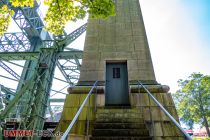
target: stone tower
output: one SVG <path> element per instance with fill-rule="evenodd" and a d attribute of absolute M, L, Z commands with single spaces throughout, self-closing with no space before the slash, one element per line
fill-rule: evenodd
<path fill-rule="evenodd" d="M 60 131 L 65 131 L 67 127 L 73 118 L 80 105 L 81 105 L 95 81 L 99 81 L 97 92 L 95 91 L 90 98 L 90 104 L 85 106 L 72 131 L 71 132 L 71 137 L 80 139 L 84 139 L 87 131 L 91 136 L 91 132 L 97 114 L 94 109 L 95 105 L 97 109 L 123 107 L 135 108 L 142 113 L 146 125 L 149 130 L 149 135 L 158 140 L 172 140 L 177 139 L 181 140 L 183 137 L 167 117 L 156 105 L 149 97 L 143 88 L 139 88 L 136 80 L 140 80 L 164 107 L 178 120 L 178 118 L 174 104 L 170 93 L 168 93 L 169 87 L 157 83 L 155 77 L 152 61 L 146 34 L 142 15 L 139 3 L 139 0 L 115 0 L 116 10 L 116 16 L 103 20 L 89 19 L 86 36 L 80 78 L 77 86 L 69 89 L 70 93 L 66 99 L 63 112 L 57 130 Z M 87 129 L 87 120 L 90 120 L 90 124 Z"/>
<path fill-rule="evenodd" d="M 89 19 L 85 43 L 83 59 L 80 78 L 80 83 L 84 81 L 94 81 L 98 80 L 101 81 L 105 81 L 106 77 L 105 76 L 106 67 L 106 63 L 113 62 L 121 61 L 127 62 L 128 74 L 128 81 L 137 80 L 150 81 L 155 82 L 155 76 L 152 63 L 150 52 L 147 39 L 141 11 L 138 0 L 116 0 L 116 17 L 111 17 L 107 20 L 97 20 Z"/>

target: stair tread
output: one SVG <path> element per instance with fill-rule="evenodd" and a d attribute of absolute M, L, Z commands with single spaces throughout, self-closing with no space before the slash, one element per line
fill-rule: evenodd
<path fill-rule="evenodd" d="M 130 122 L 118 122 L 114 123 L 110 122 L 98 123 L 100 122 L 96 122 L 93 124 L 133 124 Z M 138 125 L 145 124 L 145 123 L 138 122 L 140 123 L 134 123 L 136 124 L 140 124 Z"/>
<path fill-rule="evenodd" d="M 124 119 L 120 118 L 121 119 L 113 118 L 115 119 L 111 118 L 112 119 L 108 118 L 98 118 L 98 120 L 97 118 L 95 122 L 97 123 L 101 122 L 101 123 L 105 122 L 104 123 L 110 122 L 108 123 L 121 123 L 119 122 L 125 123 L 123 122 L 130 123 L 134 123 L 139 122 L 137 123 L 142 123 L 145 121 L 143 119 L 135 118 L 126 118 L 128 119 L 122 118 Z"/>
<path fill-rule="evenodd" d="M 131 131 L 135 130 L 139 130 L 138 131 L 142 130 L 149 131 L 146 129 L 131 129 L 127 128 L 129 129 L 93 129 L 96 130 L 133 130 Z"/>
<path fill-rule="evenodd" d="M 104 137 L 100 136 L 93 136 L 95 137 L 90 137 L 90 140 L 152 140 L 152 137 L 148 136 L 145 136 L 139 137 L 140 136 L 136 137 L 137 136 L 132 137 L 120 136 L 114 136 L 116 137 L 112 136 L 113 137 L 108 136 Z"/>
<path fill-rule="evenodd" d="M 91 136 L 93 139 L 93 137 L 96 138 L 110 138 L 108 137 L 115 138 L 153 138 L 150 136 Z"/>
<path fill-rule="evenodd" d="M 116 128 L 120 129 L 124 128 L 133 129 L 137 129 L 142 128 L 140 129 L 146 128 L 146 125 L 143 123 L 94 123 L 94 128 L 97 129 L 105 128 L 103 129 L 108 128 L 106 129 L 112 128 L 112 129 Z"/>
<path fill-rule="evenodd" d="M 92 132 L 92 137 L 90 137 L 90 140 L 152 140 L 152 139 L 149 134 L 149 130 L 146 127 L 142 113 L 140 110 L 136 109 L 102 109 L 97 112 L 96 118 Z"/>
<path fill-rule="evenodd" d="M 95 136 L 149 136 L 149 131 L 145 129 L 140 130 L 142 129 L 95 129 L 92 131 L 92 135 Z"/>

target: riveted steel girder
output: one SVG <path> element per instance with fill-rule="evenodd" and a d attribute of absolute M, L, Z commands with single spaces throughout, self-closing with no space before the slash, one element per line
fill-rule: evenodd
<path fill-rule="evenodd" d="M 0 36 L 0 52 L 23 52 L 23 51 L 25 52 L 30 50 L 31 44 L 30 46 L 30 42 L 29 40 L 25 34 L 21 32 L 16 32 L 18 33 L 5 33 L 4 36 Z"/>
<path fill-rule="evenodd" d="M 5 61 L 14 60 L 37 60 L 39 55 L 39 52 L 7 52 L 9 53 L 3 52 L 5 53 L 0 53 L 0 60 L 7 60 Z M 57 59 L 74 59 L 76 56 L 78 59 L 82 59 L 83 53 L 83 51 L 66 51 L 64 52 L 58 52 Z M 63 70 L 68 70 L 68 68 L 67 68 Z M 78 69 L 80 68 L 78 67 L 76 68 Z M 75 68 L 77 67 L 73 67 Z"/>

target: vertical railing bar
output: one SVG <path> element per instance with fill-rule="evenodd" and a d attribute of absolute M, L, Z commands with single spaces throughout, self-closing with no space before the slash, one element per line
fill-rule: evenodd
<path fill-rule="evenodd" d="M 160 108 L 161 110 L 162 108 L 162 110 L 171 120 L 178 128 L 184 135 L 188 140 L 192 140 L 192 138 L 188 135 L 190 134 L 187 134 L 184 130 L 179 124 L 170 114 L 159 102 L 160 101 L 157 101 L 153 95 L 149 92 L 147 88 L 145 88 L 145 86 L 139 81 L 137 82 L 143 87 L 150 97 Z"/>
<path fill-rule="evenodd" d="M 94 110 L 96 113 L 97 109 L 97 96 L 98 98 L 97 90 L 97 86 L 96 84 L 96 88 L 95 99 Z"/>
<path fill-rule="evenodd" d="M 87 121 L 86 134 L 86 139 L 89 140 L 89 136 L 88 138 L 89 134 L 89 123 L 90 117 L 89 119 L 90 115 L 89 117 L 90 113 L 90 100 L 91 96 L 90 96 L 88 104 L 88 108 L 87 112 L 88 110 L 87 115 Z"/>

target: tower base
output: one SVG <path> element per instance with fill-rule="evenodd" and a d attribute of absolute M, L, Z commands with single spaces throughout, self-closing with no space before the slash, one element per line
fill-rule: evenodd
<path fill-rule="evenodd" d="M 149 132 L 150 137 L 154 138 L 156 140 L 185 140 L 183 135 L 170 120 L 150 98 L 148 94 L 141 88 L 137 85 L 130 85 L 129 93 L 130 107 L 132 109 L 139 110 L 142 114 L 143 119 Z M 106 108 L 105 103 L 105 88 L 106 87 L 102 86 L 97 87 L 97 92 L 95 89 L 89 100 L 85 105 L 77 121 L 73 127 L 71 131 L 71 135 L 69 135 L 69 139 L 74 140 L 85 140 L 87 137 L 92 135 L 93 126 L 96 120 L 96 115 L 98 110 L 111 108 L 112 107 Z M 71 89 L 71 93 L 67 95 L 65 102 L 64 107 L 61 118 L 56 130 L 61 132 L 65 132 L 65 131 L 75 115 L 91 88 L 90 86 L 77 86 Z M 170 93 L 168 93 L 169 87 L 162 85 L 146 85 L 147 88 L 153 95 L 165 108 L 177 121 L 179 121 L 178 117 L 172 97 Z"/>

